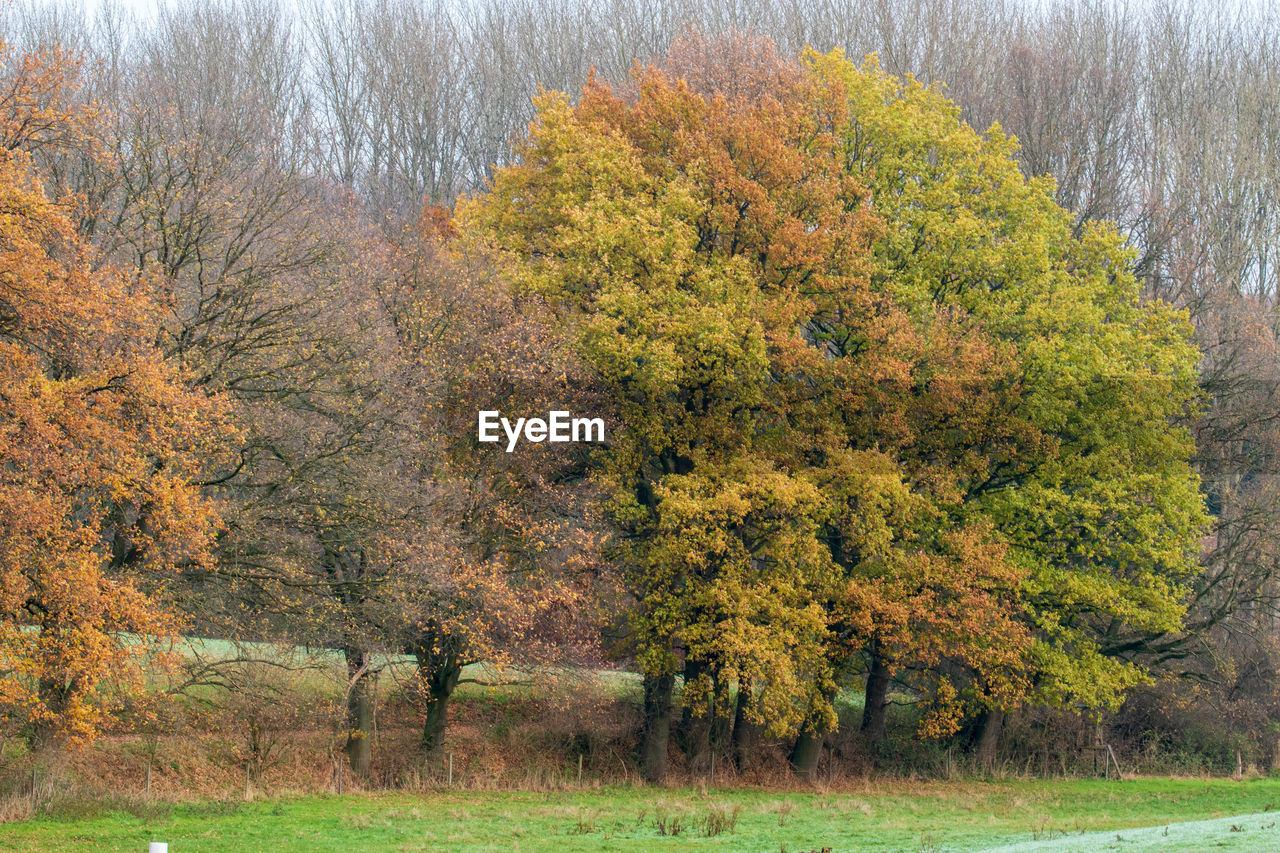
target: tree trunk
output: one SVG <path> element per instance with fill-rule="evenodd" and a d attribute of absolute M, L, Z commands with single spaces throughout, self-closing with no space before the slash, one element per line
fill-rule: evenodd
<path fill-rule="evenodd" d="M 412 650 L 417 661 L 419 683 L 423 692 L 425 708 L 425 718 L 420 747 L 423 753 L 437 752 L 443 745 L 447 722 L 448 703 L 458 684 L 462 671 L 461 645 L 450 636 L 431 630 L 420 636 Z"/>
<path fill-rule="evenodd" d="M 756 747 L 756 727 L 747 716 L 753 699 L 751 682 L 744 678 L 739 685 L 732 731 L 732 740 L 734 761 L 739 771 L 745 770 L 750 762 Z"/>
<path fill-rule="evenodd" d="M 801 778 L 810 782 L 816 781 L 818 765 L 825 739 L 825 724 L 820 715 L 811 710 L 809 717 L 803 725 L 791 751 L 790 760 L 794 772 Z M 823 701 L 828 703 L 833 702 L 836 694 L 834 686 L 830 685 L 823 690 Z"/>
<path fill-rule="evenodd" d="M 983 769 L 989 771 L 994 764 L 998 752 L 999 742 L 1003 727 L 1005 712 L 999 709 L 992 709 L 987 711 L 983 721 L 976 752 L 976 758 L 979 765 Z"/>
<path fill-rule="evenodd" d="M 816 731 L 807 723 L 798 736 L 793 746 L 790 756 L 790 761 L 795 774 L 809 783 L 817 779 L 817 770 L 825 735 Z"/>
<path fill-rule="evenodd" d="M 38 696 L 46 712 L 27 726 L 27 745 L 30 752 L 36 754 L 48 751 L 56 741 L 56 725 L 53 721 L 61 718 L 61 709 L 59 685 L 53 679 L 41 678 L 38 684 Z"/>
<path fill-rule="evenodd" d="M 651 783 L 658 784 L 665 782 L 672 712 L 672 693 L 675 675 L 668 673 L 656 675 L 645 675 L 643 680 L 644 692 L 644 726 L 642 748 L 642 761 L 645 778 Z"/>
<path fill-rule="evenodd" d="M 708 668 L 705 662 L 687 659 L 684 674 L 684 688 L 682 696 L 682 731 L 689 770 L 692 775 L 702 776 L 709 773 L 712 723 L 714 714 L 713 701 L 714 691 L 703 686 Z"/>
<path fill-rule="evenodd" d="M 447 706 L 461 673 L 461 667 L 453 667 L 439 674 L 439 678 L 427 684 L 426 715 L 420 748 L 427 753 L 435 752 L 442 747 L 447 724 Z"/>
<path fill-rule="evenodd" d="M 362 777 L 368 777 L 371 768 L 374 693 L 376 688 L 376 679 L 371 671 L 371 655 L 366 649 L 355 647 L 344 648 L 347 666 L 349 690 L 347 704 L 348 737 L 345 748 L 353 772 Z"/>
<path fill-rule="evenodd" d="M 730 686 L 727 680 L 723 678 L 717 673 L 713 678 L 712 724 L 710 736 L 712 750 L 716 753 L 721 753 L 730 740 L 734 718 L 730 704 Z"/>
<path fill-rule="evenodd" d="M 883 744 L 886 738 L 887 728 L 886 722 L 888 703 L 888 694 L 891 678 L 889 668 L 879 653 L 877 644 L 873 644 L 870 656 L 869 669 L 864 697 L 864 709 L 861 730 L 868 744 L 877 746 Z"/>

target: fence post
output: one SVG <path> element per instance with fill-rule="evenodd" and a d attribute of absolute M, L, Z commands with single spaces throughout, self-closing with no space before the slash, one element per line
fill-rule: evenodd
<path fill-rule="evenodd" d="M 1106 746 L 1107 758 L 1110 764 L 1115 766 L 1117 777 L 1117 781 L 1122 781 L 1122 773 L 1115 755 L 1109 742 Z"/>

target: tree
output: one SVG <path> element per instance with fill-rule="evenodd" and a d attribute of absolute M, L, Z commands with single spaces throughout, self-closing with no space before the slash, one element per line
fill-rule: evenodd
<path fill-rule="evenodd" d="M 1185 420 L 1195 411 L 1195 354 L 1184 315 L 1159 302 L 1144 302 L 1119 235 L 1107 225 L 1089 222 L 1076 229 L 1069 213 L 1054 202 L 1052 180 L 1023 178 L 1013 158 L 1015 144 L 995 127 L 981 136 L 958 120 L 958 110 L 933 89 L 884 74 L 872 60 L 859 68 L 838 53 L 805 59 L 817 74 L 843 80 L 852 109 L 844 133 L 851 170 L 871 186 L 871 203 L 887 224 L 885 236 L 874 246 L 874 279 L 912 313 L 962 312 L 994 345 L 1017 352 L 1007 379 L 1017 391 L 1004 405 L 1005 434 L 994 433 L 975 448 L 968 435 L 948 452 L 980 456 L 952 485 L 962 516 L 975 514 L 995 527 L 1027 575 L 1019 590 L 1026 623 L 1037 635 L 1031 652 L 1036 696 L 1042 701 L 1114 708 L 1129 687 L 1146 677 L 1140 660 L 1144 638 L 1179 630 L 1206 520 L 1197 476 L 1189 464 L 1193 446 Z M 944 422 L 924 420 L 916 447 L 935 454 L 934 440 L 954 441 Z M 913 449 L 913 468 L 926 458 Z"/>
<path fill-rule="evenodd" d="M 598 393 L 540 299 L 516 296 L 485 254 L 470 254 L 453 242 L 454 231 L 447 212 L 429 205 L 401 245 L 398 284 L 384 294 L 410 371 L 400 391 L 414 422 L 398 440 L 416 498 L 405 502 L 404 522 L 396 526 L 402 563 L 392 592 L 393 632 L 417 663 L 413 685 L 424 704 L 423 752 L 433 753 L 443 744 L 449 699 L 459 684 L 477 680 L 462 674 L 468 664 L 484 662 L 487 679 L 500 678 L 512 666 L 580 664 L 597 659 L 597 592 L 609 579 L 599 561 L 600 526 L 591 509 L 592 490 L 583 482 L 589 448 L 524 445 L 512 452 L 476 441 L 476 416 L 481 409 L 524 414 L 554 410 L 591 411 Z"/>
<path fill-rule="evenodd" d="M 639 71 L 630 96 L 589 82 L 576 106 L 547 94 L 517 164 L 499 172 L 489 195 L 463 207 L 463 223 L 506 254 L 517 284 L 559 306 L 624 426 L 601 467 L 631 592 L 637 657 L 646 676 L 646 757 L 651 777 L 661 777 L 674 673 L 683 668 L 686 739 L 695 768 L 709 750 L 709 721 L 734 682 L 750 713 L 804 739 L 831 728 L 836 676 L 858 660 L 868 661 L 867 732 L 879 738 L 890 675 L 913 672 L 934 710 L 925 731 L 949 734 L 966 708 L 1012 708 L 1033 685 L 1044 700 L 1113 703 L 1143 673 L 1114 639 L 1157 626 L 1176 630 L 1202 518 L 1185 430 L 1171 424 L 1193 400 L 1194 353 L 1175 312 L 1142 304 L 1115 232 L 1089 225 L 1078 238 L 1047 181 L 1024 180 L 999 129 L 980 137 L 934 90 L 847 62 L 839 53 L 786 63 L 765 42 L 739 37 L 708 44 L 695 36 L 672 47 L 668 70 Z M 797 744 L 797 764 L 810 766 L 817 752 Z"/>
<path fill-rule="evenodd" d="M 0 206 L 7 212 L 0 223 L 0 454 L 5 461 L 0 479 L 0 699 L 8 722 L 24 725 L 33 747 L 86 743 L 94 738 L 113 683 L 124 696 L 142 689 L 141 659 L 163 644 L 179 624 L 157 596 L 183 566 L 208 564 L 218 520 L 215 504 L 203 498 L 192 482 L 209 447 L 201 436 L 220 432 L 217 400 L 188 389 L 188 377 L 153 343 L 160 303 L 150 278 L 128 281 L 112 268 L 91 269 L 92 251 L 77 237 L 67 206 L 47 199 L 26 149 L 77 135 L 76 121 L 60 118 L 63 104 L 10 99 L 5 120 L 10 145 L 0 153 Z M 36 72 L 30 58 L 21 61 L 37 80 L 60 74 L 56 63 Z"/>
<path fill-rule="evenodd" d="M 915 360 L 939 375 L 966 364 L 981 379 L 986 352 L 968 349 L 943 313 L 932 319 L 946 344 L 933 348 L 886 293 L 871 288 L 869 247 L 881 228 L 866 206 L 866 190 L 846 171 L 843 89 L 776 57 L 768 42 L 746 38 L 710 44 L 693 39 L 672 48 L 671 73 L 653 67 L 638 74 L 631 99 L 592 82 L 575 108 L 556 95 L 545 96 L 520 164 L 499 172 L 490 195 L 464 209 L 464 219 L 514 259 L 512 274 L 522 286 L 560 304 L 623 426 L 601 468 L 611 515 L 620 532 L 616 553 L 627 567 L 637 658 L 646 677 L 646 765 L 651 779 L 663 776 L 674 673 L 683 669 L 686 740 L 695 771 L 708 760 L 713 717 L 740 716 L 727 702 L 735 683 L 743 718 L 768 723 L 776 735 L 832 727 L 835 683 L 828 602 L 844 596 L 848 565 L 872 559 L 853 545 L 858 504 L 882 505 L 885 478 L 848 476 L 870 463 L 906 483 L 894 454 L 867 452 L 911 415 L 911 396 L 937 401 L 914 385 Z M 906 535 L 908 524 L 898 518 L 885 540 Z M 848 537 L 833 548 L 843 516 Z M 709 53 L 722 59 L 694 66 Z"/>
<path fill-rule="evenodd" d="M 828 577 L 828 562 L 813 538 L 821 499 L 813 485 L 779 463 L 788 430 L 768 410 L 780 356 L 799 341 L 796 326 L 811 292 L 858 290 L 866 264 L 861 256 L 872 228 L 857 185 L 840 178 L 840 154 L 815 118 L 818 93 L 790 66 L 765 53 L 755 76 L 730 98 L 703 96 L 654 67 L 637 76 L 638 98 L 628 101 L 596 81 L 589 84 L 575 108 L 559 95 L 545 95 L 519 164 L 497 174 L 491 194 L 461 209 L 461 220 L 505 252 L 517 285 L 557 305 L 577 339 L 578 351 L 607 393 L 611 417 L 620 424 L 600 469 L 609 511 L 620 532 L 615 554 L 626 568 L 636 655 L 646 679 L 646 773 L 656 780 L 664 774 L 674 674 L 684 668 L 684 702 L 697 726 L 691 751 L 697 763 L 708 757 L 713 681 L 726 686 L 739 677 L 759 694 L 750 714 L 760 723 L 768 716 L 779 734 L 795 728 L 809 685 L 826 671 L 821 651 L 826 630 L 811 591 Z"/>

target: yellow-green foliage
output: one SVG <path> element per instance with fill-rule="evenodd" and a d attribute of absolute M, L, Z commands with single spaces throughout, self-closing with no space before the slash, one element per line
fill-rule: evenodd
<path fill-rule="evenodd" d="M 1017 145 L 997 128 L 977 134 L 939 92 L 832 53 L 786 63 L 764 51 L 742 68 L 699 70 L 700 90 L 683 81 L 680 68 L 641 71 L 628 98 L 592 81 L 575 104 L 560 94 L 545 94 L 517 163 L 498 171 L 489 194 L 459 205 L 462 237 L 500 255 L 515 286 L 538 293 L 554 307 L 612 402 L 617 431 L 596 465 L 618 533 L 614 553 L 627 569 L 637 658 L 646 673 L 673 672 L 682 657 L 758 693 L 752 712 L 779 732 L 830 725 L 834 680 L 869 648 L 893 670 L 910 674 L 935 705 L 924 731 L 950 732 L 966 706 L 1012 706 L 1034 691 L 1044 700 L 1109 705 L 1143 675 L 1137 657 L 1152 636 L 1178 630 L 1204 518 L 1187 430 L 1177 423 L 1195 404 L 1195 357 L 1185 317 L 1162 305 L 1141 303 L 1122 240 L 1105 224 L 1077 224 L 1054 201 L 1049 180 L 1025 180 L 1012 157 Z"/>
<path fill-rule="evenodd" d="M 964 311 L 992 340 L 1016 346 L 1017 405 L 1009 414 L 1028 428 L 1019 447 L 961 486 L 967 503 L 993 521 L 1029 572 L 1023 586 L 1023 605 L 1038 634 L 1034 661 L 1043 698 L 1112 706 L 1141 675 L 1140 657 L 1150 639 L 1179 629 L 1187 585 L 1196 571 L 1198 545 L 1206 520 L 1197 477 L 1189 463 L 1194 447 L 1185 421 L 1196 405 L 1196 353 L 1184 312 L 1142 300 L 1121 237 L 1108 223 L 1077 223 L 1054 202 L 1051 179 L 1024 180 L 1012 157 L 1017 144 L 995 127 L 981 135 L 959 120 L 959 110 L 934 89 L 886 75 L 871 58 L 859 68 L 838 53 L 805 55 L 805 64 L 824 79 L 838 79 L 847 87 L 853 115 L 845 136 L 853 171 L 870 185 L 873 207 L 886 223 L 886 235 L 874 245 L 875 280 L 918 313 L 931 313 L 941 305 Z"/>

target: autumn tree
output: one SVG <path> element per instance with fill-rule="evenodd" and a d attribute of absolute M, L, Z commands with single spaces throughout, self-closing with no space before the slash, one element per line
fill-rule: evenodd
<path fill-rule="evenodd" d="M 884 74 L 872 61 L 859 68 L 838 54 L 806 59 L 818 74 L 843 80 L 852 110 L 844 132 L 852 171 L 871 184 L 871 203 L 887 224 L 871 277 L 914 313 L 962 312 L 997 346 L 1016 353 L 1006 379 L 1017 391 L 1006 407 L 1004 434 L 954 433 L 955 421 L 923 421 L 919 449 L 980 456 L 949 484 L 961 506 L 994 525 L 1027 575 L 1020 588 L 1026 623 L 1037 637 L 1030 651 L 1038 700 L 1114 708 L 1128 688 L 1146 676 L 1136 653 L 1142 636 L 1180 629 L 1205 517 L 1186 419 L 1195 410 L 1195 354 L 1185 316 L 1158 302 L 1144 302 L 1119 235 L 1109 226 L 1090 222 L 1077 229 L 1069 212 L 1056 204 L 1049 179 L 1025 180 L 1012 156 L 1016 145 L 995 127 L 982 136 L 958 120 L 958 110 L 931 88 Z M 1010 706 L 997 700 L 990 711 Z"/>
<path fill-rule="evenodd" d="M 708 44 L 695 37 L 672 48 L 669 69 L 641 71 L 629 96 L 591 82 L 575 106 L 548 94 L 518 164 L 497 174 L 491 193 L 466 209 L 465 222 L 507 254 L 518 283 L 560 305 L 586 359 L 609 389 L 623 428 L 602 469 L 633 595 L 637 655 L 646 677 L 646 765 L 661 777 L 674 674 L 683 669 L 686 733 L 695 767 L 708 752 L 708 718 L 727 714 L 728 686 L 778 733 L 801 732 L 796 764 L 812 767 L 805 738 L 831 728 L 836 676 L 861 660 L 869 667 L 866 730 L 878 739 L 891 675 L 914 671 L 935 711 L 925 730 L 947 734 L 967 708 L 1011 708 L 1033 688 L 1052 701 L 1114 702 L 1142 671 L 1104 638 L 1161 625 L 1176 629 L 1202 515 L 1185 431 L 1171 424 L 1193 397 L 1193 353 L 1174 313 L 1142 305 L 1115 233 L 1093 225 L 1077 238 L 1047 183 L 1023 180 L 1004 136 L 971 132 L 935 92 L 833 56 L 810 55 L 802 66 L 779 61 L 767 44 L 737 37 Z M 1043 527 L 1050 505 L 1063 516 Z"/>
<path fill-rule="evenodd" d="M 109 41 L 94 84 L 115 106 L 99 117 L 97 156 L 64 158 L 61 182 L 84 199 L 77 225 L 99 247 L 99 257 L 154 285 L 159 298 L 152 332 L 164 355 L 185 368 L 191 386 L 225 400 L 239 429 L 206 462 L 197 480 L 206 493 L 223 501 L 225 527 L 213 562 L 189 567 L 171 593 L 174 606 L 186 611 L 193 631 L 229 637 L 331 644 L 345 652 L 353 678 L 353 713 L 367 722 L 351 731 L 367 731 L 372 656 L 383 640 L 364 608 L 365 593 L 383 580 L 369 565 L 370 544 L 383 523 L 382 479 L 377 444 L 400 423 L 381 396 L 399 367 L 390 323 L 378 300 L 376 282 L 389 274 L 388 248 L 350 202 L 349 194 L 306 173 L 310 151 L 298 129 L 307 119 L 298 94 L 302 67 L 289 31 L 262 5 L 249 26 L 235 23 L 248 6 L 175 9 L 135 40 Z M 368 764 L 361 736 L 353 736 L 351 748 L 362 771 Z"/>
<path fill-rule="evenodd" d="M 636 654 L 645 677 L 646 769 L 655 780 L 663 776 L 675 673 L 683 673 L 684 734 L 695 770 L 709 758 L 714 718 L 742 717 L 782 735 L 833 724 L 834 664 L 828 603 L 840 595 L 850 551 L 831 546 L 839 515 L 886 490 L 882 478 L 846 479 L 865 464 L 882 464 L 888 478 L 907 479 L 894 456 L 867 451 L 899 412 L 876 412 L 883 380 L 902 374 L 911 390 L 912 357 L 927 362 L 929 344 L 890 298 L 871 289 L 869 246 L 882 227 L 867 205 L 865 185 L 846 171 L 842 91 L 775 55 L 767 42 L 741 38 L 719 44 L 728 61 L 685 70 L 689 82 L 656 67 L 637 74 L 633 97 L 591 82 L 575 108 L 556 95 L 545 96 L 520 164 L 498 174 L 491 194 L 467 208 L 463 220 L 508 254 L 518 283 L 558 304 L 578 337 L 580 353 L 608 390 L 622 428 L 600 467 L 611 515 L 620 532 L 616 553 L 627 567 Z M 942 373 L 967 356 L 981 378 L 986 355 L 965 353 L 939 353 L 931 368 Z M 706 54 L 709 45 L 695 41 L 672 49 L 672 62 Z M 887 539 L 897 539 L 907 524 L 896 518 Z M 728 705 L 735 684 L 741 711 Z"/>
<path fill-rule="evenodd" d="M 125 695 L 142 689 L 141 661 L 181 624 L 157 597 L 183 567 L 208 564 L 218 520 L 215 505 L 203 498 L 193 482 L 210 447 L 203 440 L 218 433 L 215 399 L 188 390 L 188 377 L 154 343 L 161 302 L 150 278 L 128 280 L 111 268 L 92 269 L 93 251 L 78 238 L 71 217 L 73 206 L 48 199 L 31 164 L 31 149 L 79 137 L 79 116 L 65 115 L 66 103 L 40 95 L 59 92 L 57 86 L 32 87 L 65 73 L 56 57 L 17 57 L 2 45 L 5 63 L 20 63 L 22 84 L 8 94 L 0 120 L 8 144 L 0 157 L 0 206 L 5 210 L 0 268 L 0 401 L 0 455 L 4 460 L 0 497 L 0 573 L 0 698 L 7 724 L 23 726 L 32 745 L 41 749 L 57 742 L 84 743 L 94 738 L 113 683 Z"/>
<path fill-rule="evenodd" d="M 476 441 L 477 411 L 496 410 L 513 417 L 556 409 L 591 411 L 597 391 L 540 298 L 515 295 L 491 258 L 457 246 L 449 212 L 430 205 L 400 244 L 398 278 L 384 293 L 404 359 L 412 366 L 400 391 L 412 417 L 399 441 L 403 469 L 417 495 L 399 530 L 398 558 L 402 561 L 389 600 L 404 650 L 416 659 L 412 683 L 425 708 L 421 749 L 432 753 L 443 744 L 449 703 L 456 686 L 477 679 L 463 674 L 464 666 L 483 662 L 489 681 L 519 666 L 581 664 L 598 659 L 596 592 L 610 577 L 599 563 L 600 530 L 584 479 L 589 449 L 523 445 L 512 452 Z"/>

